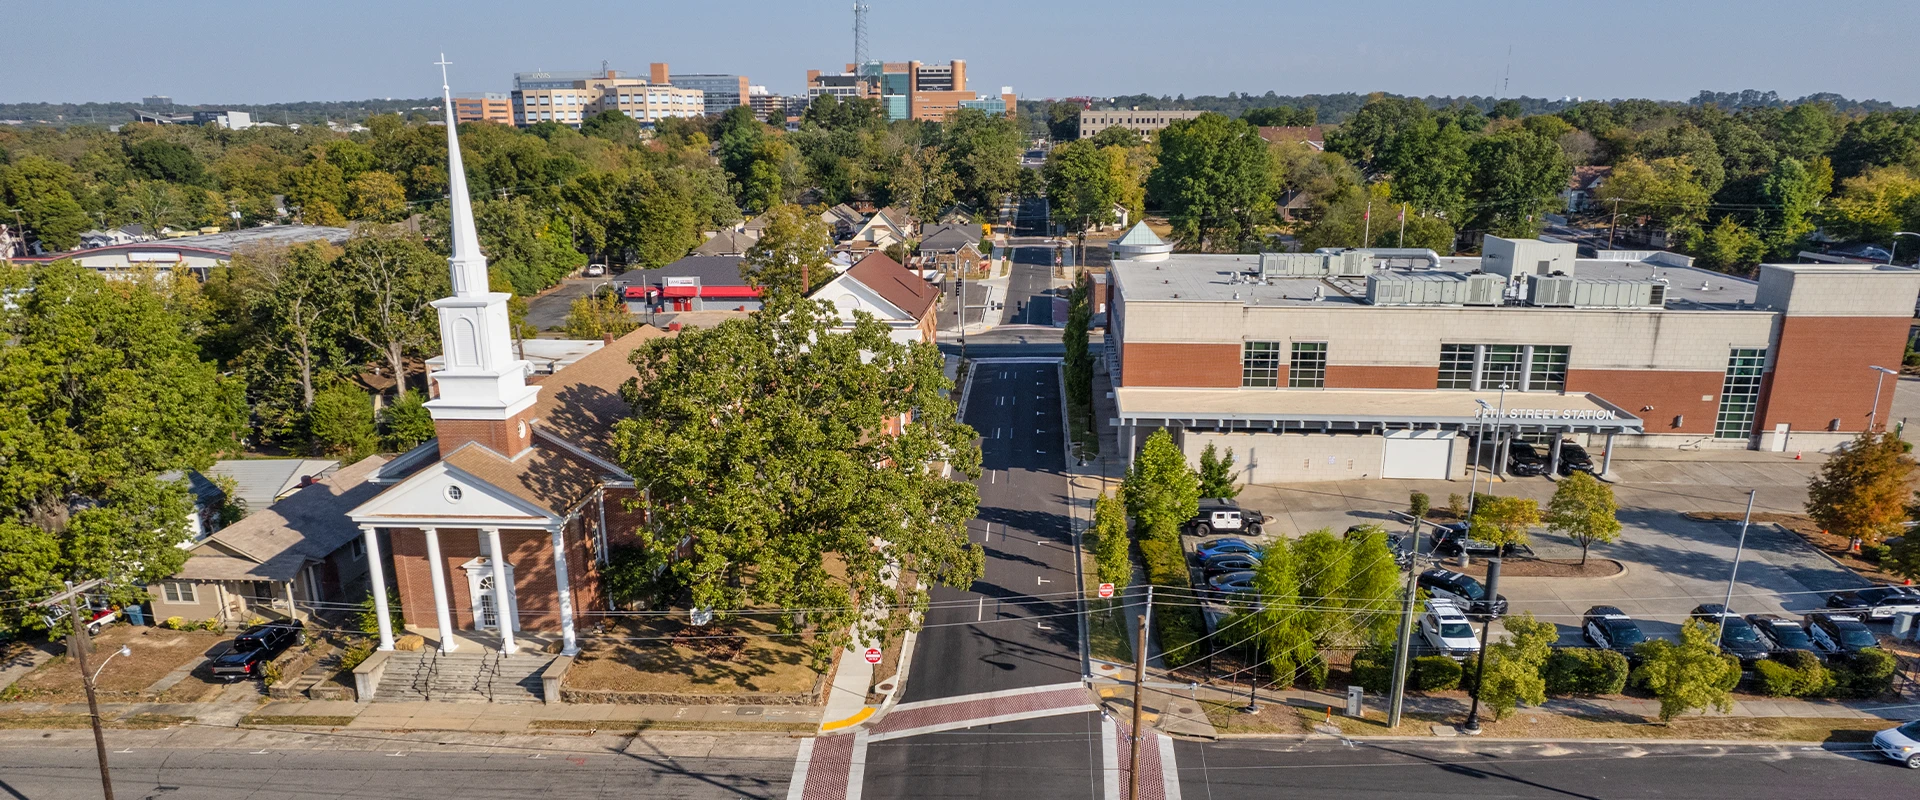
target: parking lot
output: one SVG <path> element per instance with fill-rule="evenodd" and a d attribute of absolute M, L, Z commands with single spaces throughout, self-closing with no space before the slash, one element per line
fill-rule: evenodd
<path fill-rule="evenodd" d="M 1740 524 L 1698 521 L 1683 516 L 1688 511 L 1740 512 L 1751 488 L 1756 492 L 1756 511 L 1803 513 L 1806 480 L 1818 470 L 1819 455 L 1741 451 L 1622 451 L 1615 456 L 1616 495 L 1624 528 L 1618 542 L 1593 546 L 1592 557 L 1619 561 L 1624 571 L 1608 577 L 1503 577 L 1498 591 L 1511 601 L 1513 613 L 1529 612 L 1559 625 L 1563 644 L 1578 644 L 1580 617 L 1591 605 L 1615 605 L 1638 620 L 1648 635 L 1672 638 L 1696 604 L 1724 602 Z M 1449 494 L 1468 494 L 1467 482 L 1395 480 L 1363 481 L 1246 487 L 1238 501 L 1275 519 L 1266 526 L 1266 538 L 1297 535 L 1323 527 L 1339 532 L 1356 523 L 1377 523 L 1397 532 L 1408 529 L 1405 513 L 1410 491 L 1426 491 L 1435 507 L 1446 507 Z M 1794 617 L 1823 605 L 1825 592 L 1864 586 L 1867 582 L 1833 561 L 1791 532 L 1770 524 L 1754 524 L 1749 529 L 1731 607 L 1738 614 L 1769 612 Z M 1542 528 L 1531 532 L 1532 547 L 1539 559 L 1578 560 L 1580 549 L 1569 540 Z M 1533 497 L 1544 506 L 1557 485 L 1544 477 L 1505 479 L 1493 485 L 1495 494 Z"/>

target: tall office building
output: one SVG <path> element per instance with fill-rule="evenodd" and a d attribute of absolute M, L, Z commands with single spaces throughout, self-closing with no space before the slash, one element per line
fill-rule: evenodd
<path fill-rule="evenodd" d="M 748 77 L 741 75 L 710 73 L 688 73 L 670 74 L 666 63 L 655 63 L 650 66 L 649 81 L 656 84 L 668 84 L 678 88 L 701 90 L 704 94 L 704 113 L 710 116 L 724 113 L 732 107 L 750 105 Z"/>
<path fill-rule="evenodd" d="M 700 90 L 672 86 L 663 82 L 623 76 L 616 70 L 581 72 L 536 72 L 516 73 L 511 99 L 514 124 L 523 127 L 548 120 L 576 127 L 585 119 L 603 111 L 618 110 L 648 126 L 666 118 L 699 116 L 705 114 L 705 97 Z"/>

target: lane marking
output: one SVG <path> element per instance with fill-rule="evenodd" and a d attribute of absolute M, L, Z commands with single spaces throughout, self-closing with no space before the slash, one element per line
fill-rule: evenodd
<path fill-rule="evenodd" d="M 979 598 L 977 605 L 977 621 L 984 621 L 984 596 Z"/>
<path fill-rule="evenodd" d="M 812 738 L 808 738 L 801 741 L 796 758 L 796 763 L 790 782 L 787 800 L 803 800 L 805 787 L 814 745 L 816 740 Z"/>
<path fill-rule="evenodd" d="M 1084 713 L 1096 713 L 1101 709 L 1092 702 L 1055 708 L 1010 713 L 950 722 L 945 722 L 888 732 L 867 735 L 868 741 L 884 741 L 941 732 L 1016 721 Z"/>

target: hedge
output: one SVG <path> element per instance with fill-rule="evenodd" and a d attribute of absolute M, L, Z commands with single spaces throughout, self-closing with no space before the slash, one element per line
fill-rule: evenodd
<path fill-rule="evenodd" d="M 1353 683 L 1372 693 L 1383 695 L 1391 691 L 1393 653 L 1389 651 L 1378 651 L 1368 650 L 1356 654 L 1350 664 L 1351 675 Z"/>
<path fill-rule="evenodd" d="M 1882 649 L 1876 647 L 1863 650 L 1831 665 L 1829 669 L 1832 674 L 1834 696 L 1858 698 L 1872 698 L 1891 691 L 1892 679 L 1897 667 L 1895 658 Z"/>
<path fill-rule="evenodd" d="M 1548 695 L 1604 695 L 1619 694 L 1624 690 L 1629 672 L 1629 664 L 1624 655 L 1613 651 L 1588 648 L 1558 648 L 1551 654 L 1542 670 Z"/>
<path fill-rule="evenodd" d="M 1190 588 L 1190 572 L 1183 552 L 1179 545 L 1150 539 L 1141 539 L 1136 542 L 1150 582 L 1158 586 L 1175 587 L 1183 590 Z"/>
<path fill-rule="evenodd" d="M 1464 672 L 1462 665 L 1450 657 L 1438 655 L 1429 655 L 1413 658 L 1413 670 L 1408 682 L 1411 689 L 1424 692 L 1453 690 L 1460 686 Z"/>
<path fill-rule="evenodd" d="M 1831 673 L 1811 652 L 1794 650 L 1758 661 L 1755 666 L 1756 690 L 1769 697 L 1802 697 L 1823 695 L 1832 690 L 1834 683 Z"/>

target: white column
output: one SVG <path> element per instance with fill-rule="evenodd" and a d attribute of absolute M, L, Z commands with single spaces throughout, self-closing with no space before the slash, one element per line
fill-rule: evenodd
<path fill-rule="evenodd" d="M 495 603 L 502 654 L 511 655 L 516 651 L 513 630 L 516 611 L 512 604 L 512 596 L 505 567 L 505 555 L 498 528 L 489 528 L 484 530 L 488 537 L 491 567 L 495 588 Z"/>
<path fill-rule="evenodd" d="M 550 529 L 562 632 L 563 638 L 563 655 L 573 656 L 578 653 L 574 616 L 564 538 L 564 526 Z"/>
<path fill-rule="evenodd" d="M 437 625 L 439 626 L 440 648 L 442 653 L 451 653 L 457 650 L 450 610 L 444 560 L 435 528 L 425 528 L 421 530 L 425 536 L 427 552 L 433 588 Z"/>
<path fill-rule="evenodd" d="M 362 526 L 366 554 L 368 559 L 370 587 L 377 616 L 378 633 L 380 643 L 378 649 L 382 651 L 394 651 L 394 636 L 391 626 L 386 583 L 375 526 Z"/>

